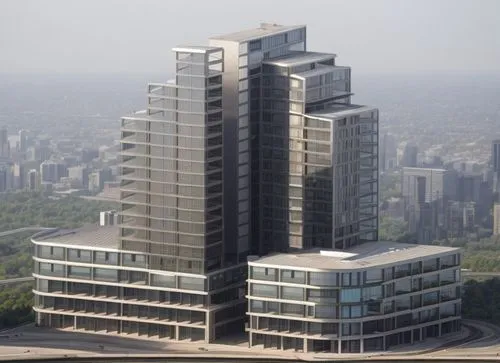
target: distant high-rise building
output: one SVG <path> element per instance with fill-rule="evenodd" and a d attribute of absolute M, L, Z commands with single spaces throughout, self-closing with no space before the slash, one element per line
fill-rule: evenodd
<path fill-rule="evenodd" d="M 99 149 L 85 148 L 83 150 L 82 148 L 80 155 L 80 159 L 82 163 L 88 163 L 92 161 L 94 159 L 99 157 Z"/>
<path fill-rule="evenodd" d="M 480 173 L 462 173 L 458 175 L 457 195 L 456 200 L 463 202 L 471 202 L 480 203 L 480 195 L 481 185 L 483 182 L 483 175 Z"/>
<path fill-rule="evenodd" d="M 64 163 L 52 160 L 41 162 L 40 169 L 41 182 L 46 182 L 55 183 L 59 182 L 60 178 L 68 176 L 68 169 Z"/>
<path fill-rule="evenodd" d="M 495 203 L 493 207 L 493 219 L 494 223 L 493 228 L 493 234 L 496 235 L 500 235 L 500 203 Z"/>
<path fill-rule="evenodd" d="M 418 156 L 418 148 L 415 144 L 411 143 L 406 143 L 400 154 L 400 157 L 398 165 L 401 167 L 415 167 L 417 166 Z"/>
<path fill-rule="evenodd" d="M 113 176 L 110 168 L 103 168 L 88 174 L 88 190 L 93 193 L 97 193 L 102 191 L 104 187 L 105 182 L 112 180 Z"/>
<path fill-rule="evenodd" d="M 25 176 L 26 172 L 23 164 L 21 163 L 15 163 L 13 169 L 13 185 L 14 189 L 23 189 L 25 186 Z"/>
<path fill-rule="evenodd" d="M 0 130 L 0 158 L 10 158 L 10 144 L 8 138 L 8 131 L 6 127 L 2 127 Z"/>
<path fill-rule="evenodd" d="M 492 188 L 494 193 L 496 193 L 497 200 L 500 193 L 500 140 L 494 140 L 492 143 L 491 161 L 492 179 Z"/>
<path fill-rule="evenodd" d="M 457 183 L 457 176 L 456 172 L 443 169 L 419 168 L 410 168 L 406 167 L 402 169 L 402 193 L 405 205 L 405 218 L 409 224 L 409 231 L 413 233 L 417 233 L 420 242 L 429 242 L 440 237 L 445 228 L 446 209 L 449 201 L 456 199 Z"/>
<path fill-rule="evenodd" d="M 492 143 L 491 162 L 491 166 L 493 171 L 498 172 L 500 172 L 500 140 L 494 140 Z"/>
<path fill-rule="evenodd" d="M 21 153 L 25 153 L 27 151 L 28 147 L 28 131 L 23 129 L 19 131 L 19 150 Z"/>
<path fill-rule="evenodd" d="M 40 182 L 39 173 L 36 169 L 32 169 L 28 172 L 27 179 L 27 189 L 30 191 L 38 191 L 40 186 Z"/>
<path fill-rule="evenodd" d="M 4 192 L 13 188 L 13 164 L 10 162 L 1 162 L 0 160 L 0 192 Z"/>
<path fill-rule="evenodd" d="M 476 215 L 476 206 L 474 202 L 469 202 L 449 201 L 446 211 L 446 238 L 457 238 L 464 237 L 466 232 L 473 232 L 474 230 Z"/>
<path fill-rule="evenodd" d="M 380 140 L 380 153 L 379 160 L 380 170 L 383 171 L 397 167 L 397 148 L 396 141 L 394 136 L 386 133 Z"/>
<path fill-rule="evenodd" d="M 76 166 L 68 168 L 68 176 L 69 178 L 74 179 L 80 181 L 82 187 L 87 188 L 88 188 L 89 183 L 89 179 L 90 169 L 85 166 Z"/>
<path fill-rule="evenodd" d="M 30 161 L 36 161 L 43 162 L 49 160 L 52 154 L 52 151 L 49 146 L 44 146 L 34 145 L 36 146 L 29 147 L 27 151 L 27 160 Z"/>

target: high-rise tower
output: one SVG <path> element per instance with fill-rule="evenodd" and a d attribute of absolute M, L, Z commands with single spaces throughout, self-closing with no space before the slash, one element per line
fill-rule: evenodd
<path fill-rule="evenodd" d="M 225 264 L 226 256 L 223 235 L 223 209 L 222 196 L 223 192 L 222 87 L 222 49 L 211 47 L 180 47 L 174 49 L 176 56 L 176 81 L 170 84 L 150 84 L 148 88 L 148 108 L 144 113 L 124 118 L 122 122 L 122 176 L 121 199 L 123 220 L 120 235 L 122 249 L 147 253 L 150 257 L 150 267 L 161 270 L 200 274 L 222 268 Z"/>
<path fill-rule="evenodd" d="M 351 68 L 337 65 L 335 54 L 306 52 L 306 27 L 262 24 L 259 28 L 211 38 L 208 46 L 184 46 L 175 48 L 176 79 L 166 83 L 148 85 L 147 109 L 121 119 L 121 210 L 118 225 L 46 232 L 33 237 L 36 321 L 37 325 L 143 335 L 151 337 L 211 342 L 225 334 L 242 334 L 248 313 L 249 344 L 284 348 L 351 352 L 384 349 L 390 345 L 457 330 L 456 286 L 459 282 L 459 257 L 456 251 L 438 247 L 430 252 L 419 247 L 406 254 L 406 246 L 397 245 L 401 253 L 391 254 L 391 246 L 367 242 L 377 241 L 378 173 L 378 109 L 351 104 Z M 381 283 L 419 273 L 437 272 L 422 283 L 431 286 L 436 280 L 456 285 L 444 295 L 450 302 L 444 312 L 454 318 L 438 328 L 434 322 L 427 330 L 427 315 L 422 315 L 418 332 L 401 336 L 390 333 L 421 317 L 407 315 L 410 304 L 408 281 L 404 280 L 402 290 L 392 284 L 384 297 Z M 376 314 L 392 314 L 394 306 L 401 311 L 401 327 L 387 326 L 382 337 L 373 338 L 383 320 L 375 325 L 338 321 Z M 439 304 L 437 292 L 431 292 L 429 304 Z M 328 250 L 317 258 L 317 247 Z M 395 290 L 405 296 L 394 298 Z M 441 278 L 440 269 L 447 269 Z"/>

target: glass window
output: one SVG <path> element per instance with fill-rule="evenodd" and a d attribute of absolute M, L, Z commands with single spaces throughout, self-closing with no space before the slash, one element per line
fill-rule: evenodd
<path fill-rule="evenodd" d="M 351 285 L 350 276 L 352 274 L 348 273 L 342 273 L 342 286 L 349 286 Z"/>
<path fill-rule="evenodd" d="M 242 91 L 246 91 L 248 88 L 248 80 L 246 79 L 239 81 L 239 90 Z"/>
<path fill-rule="evenodd" d="M 110 269 L 95 268 L 94 271 L 94 278 L 95 280 L 106 281 L 118 281 L 118 270 Z"/>
<path fill-rule="evenodd" d="M 305 272 L 301 271 L 287 270 L 282 270 L 281 273 L 281 281 L 283 282 L 296 283 L 304 284 L 305 282 L 305 276 L 306 278 Z"/>
<path fill-rule="evenodd" d="M 82 262 L 91 262 L 91 253 L 92 252 L 83 250 L 75 249 L 68 249 L 68 259 L 69 261 Z"/>
<path fill-rule="evenodd" d="M 239 67 L 244 67 L 248 65 L 248 56 L 244 55 L 246 56 L 240 56 L 239 59 Z"/>
<path fill-rule="evenodd" d="M 248 68 L 244 67 L 246 68 L 240 68 L 239 71 L 239 79 L 244 79 L 248 77 Z"/>
<path fill-rule="evenodd" d="M 357 288 L 355 289 L 342 289 L 341 292 L 340 297 L 340 301 L 344 303 L 351 303 L 360 302 L 361 300 L 361 289 Z"/>
<path fill-rule="evenodd" d="M 380 269 L 370 269 L 366 271 L 366 283 L 369 283 L 382 281 L 382 270 Z"/>
<path fill-rule="evenodd" d="M 99 252 L 95 252 L 94 262 L 97 264 L 105 264 L 116 265 L 118 262 L 118 255 L 117 253 L 107 252 L 103 252 L 97 251 Z"/>
<path fill-rule="evenodd" d="M 304 307 L 303 305 L 293 304 L 282 304 L 282 308 L 281 310 L 282 314 L 288 315 L 303 316 L 304 316 Z"/>
<path fill-rule="evenodd" d="M 248 43 L 244 42 L 246 43 L 240 43 L 239 46 L 239 54 L 244 54 L 248 52 Z"/>
<path fill-rule="evenodd" d="M 241 140 L 248 139 L 249 135 L 249 131 L 247 126 L 246 128 L 240 128 L 239 131 L 239 140 Z"/>
<path fill-rule="evenodd" d="M 336 318 L 337 316 L 337 309 L 335 305 L 316 305 L 315 310 L 315 317 L 318 318 Z"/>
<path fill-rule="evenodd" d="M 126 266 L 139 266 L 144 267 L 146 264 L 146 258 L 144 255 L 128 254 L 123 254 L 123 264 Z"/>
<path fill-rule="evenodd" d="M 85 267 L 69 266 L 68 269 L 68 275 L 69 277 L 86 279 L 90 279 L 91 273 L 91 271 L 89 267 Z"/>
<path fill-rule="evenodd" d="M 248 104 L 243 104 L 239 106 L 239 115 L 244 115 L 248 113 Z"/>
<path fill-rule="evenodd" d="M 253 284 L 251 285 L 252 291 L 252 295 L 255 296 L 268 297 L 273 298 L 277 298 L 278 296 L 278 286 L 273 285 L 257 284 Z"/>
<path fill-rule="evenodd" d="M 150 274 L 150 282 L 152 286 L 171 287 L 175 288 L 176 286 L 175 276 Z"/>
<path fill-rule="evenodd" d="M 179 288 L 182 289 L 204 291 L 205 287 L 205 279 L 196 278 L 181 276 L 179 278 Z"/>
<path fill-rule="evenodd" d="M 276 280 L 276 271 L 278 270 L 271 268 L 267 268 L 254 266 L 252 267 L 251 268 L 251 278 L 257 280 L 277 281 Z"/>
<path fill-rule="evenodd" d="M 282 299 L 292 300 L 296 300 L 300 301 L 304 300 L 304 291 L 302 288 L 292 287 L 284 287 L 286 286 L 282 287 L 281 296 Z"/>
<path fill-rule="evenodd" d="M 310 285 L 323 286 L 337 286 L 337 273 L 329 272 L 311 272 L 310 275 Z"/>
<path fill-rule="evenodd" d="M 264 302 L 259 300 L 251 300 L 250 303 L 250 311 L 252 312 L 263 313 L 264 311 Z"/>
<path fill-rule="evenodd" d="M 374 286 L 372 287 L 364 287 L 363 290 L 363 300 L 366 301 L 374 300 L 378 300 L 382 298 L 382 286 Z"/>

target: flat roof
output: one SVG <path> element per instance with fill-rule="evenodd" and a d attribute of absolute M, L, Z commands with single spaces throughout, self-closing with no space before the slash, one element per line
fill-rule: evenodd
<path fill-rule="evenodd" d="M 312 112 L 306 114 L 307 117 L 319 118 L 331 120 L 344 117 L 355 114 L 356 114 L 378 110 L 374 107 L 362 105 L 349 104 L 351 105 L 341 104 L 334 104 L 323 110 L 316 111 Z"/>
<path fill-rule="evenodd" d="M 350 69 L 350 67 L 342 66 L 335 66 L 321 65 L 320 67 L 316 67 L 315 69 L 304 71 L 305 72 L 294 73 L 290 76 L 292 77 L 304 79 L 333 72 L 336 70 L 343 70 Z"/>
<path fill-rule="evenodd" d="M 111 249 L 115 250 L 119 248 L 119 231 L 118 226 L 114 225 L 106 226 L 101 226 L 94 224 L 89 224 L 80 228 L 72 229 L 61 229 L 46 233 L 41 233 L 33 237 L 34 242 L 39 242 L 64 245 L 65 246 Z"/>
<path fill-rule="evenodd" d="M 368 242 L 347 250 L 324 250 L 316 249 L 295 253 L 283 253 L 266 256 L 253 260 L 249 259 L 249 265 L 258 265 L 273 266 L 283 268 L 297 268 L 309 270 L 341 270 L 364 269 L 368 267 L 380 267 L 386 265 L 390 265 L 407 262 L 424 258 L 446 254 L 457 253 L 461 250 L 458 248 L 429 245 L 406 244 L 387 241 L 379 241 L 377 242 Z"/>
<path fill-rule="evenodd" d="M 252 40 L 268 36 L 274 34 L 276 34 L 296 29 L 305 28 L 305 25 L 299 25 L 287 26 L 275 24 L 262 23 L 259 28 L 254 28 L 240 31 L 223 35 L 210 37 L 210 39 L 217 40 L 222 40 L 239 42 L 243 42 Z"/>
<path fill-rule="evenodd" d="M 204 53 L 214 51 L 218 51 L 222 50 L 222 48 L 213 46 L 206 46 L 194 45 L 196 46 L 190 45 L 180 45 L 171 49 L 175 52 L 197 53 Z"/>
<path fill-rule="evenodd" d="M 331 53 L 325 53 L 302 51 L 297 51 L 284 56 L 279 57 L 263 62 L 265 64 L 269 64 L 284 67 L 290 67 L 297 66 L 305 64 L 314 63 L 331 59 L 336 57 L 336 55 Z"/>
<path fill-rule="evenodd" d="M 418 167 L 403 167 L 403 172 L 404 170 L 413 171 L 431 171 L 442 172 L 446 172 L 449 170 L 441 168 L 436 168 Z"/>

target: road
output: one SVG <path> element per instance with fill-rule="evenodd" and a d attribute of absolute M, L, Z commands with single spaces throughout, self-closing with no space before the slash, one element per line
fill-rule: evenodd
<path fill-rule="evenodd" d="M 0 280 L 0 285 L 7 285 L 21 283 L 32 281 L 35 279 L 31 276 L 27 277 L 14 278 L 10 279 Z"/>
<path fill-rule="evenodd" d="M 463 277 L 498 277 L 500 276 L 500 272 L 480 272 L 466 271 L 462 271 L 461 273 Z"/>
<path fill-rule="evenodd" d="M 55 229 L 53 228 L 34 226 L 30 226 L 28 227 L 24 227 L 16 229 L 9 230 L 1 232 L 0 233 L 0 238 L 14 234 L 26 232 L 37 232 L 41 231 Z"/>
<path fill-rule="evenodd" d="M 445 362 L 456 362 L 469 359 L 485 361 L 498 360 L 497 355 L 500 350 L 500 328 L 486 322 L 464 320 L 464 325 L 468 327 L 460 334 L 446 336 L 439 339 L 431 338 L 424 342 L 400 347 L 390 352 L 363 354 L 354 354 L 304 353 L 289 351 L 267 350 L 255 348 L 250 349 L 244 339 L 224 342 L 220 344 L 209 344 L 186 342 L 176 342 L 136 336 L 119 336 L 115 334 L 98 334 L 79 331 L 46 329 L 29 326 L 16 329 L 0 335 L 0 360 L 47 358 L 65 357 L 70 358 L 75 357 L 91 359 L 95 361 L 117 362 L 121 360 L 139 362 L 170 362 L 187 361 L 186 358 L 190 358 L 197 362 L 220 361 L 233 362 L 249 360 L 264 362 L 278 360 L 299 361 L 323 361 L 332 360 L 365 362 L 371 360 L 380 362 L 395 361 L 421 362 L 427 360 L 441 360 Z"/>

